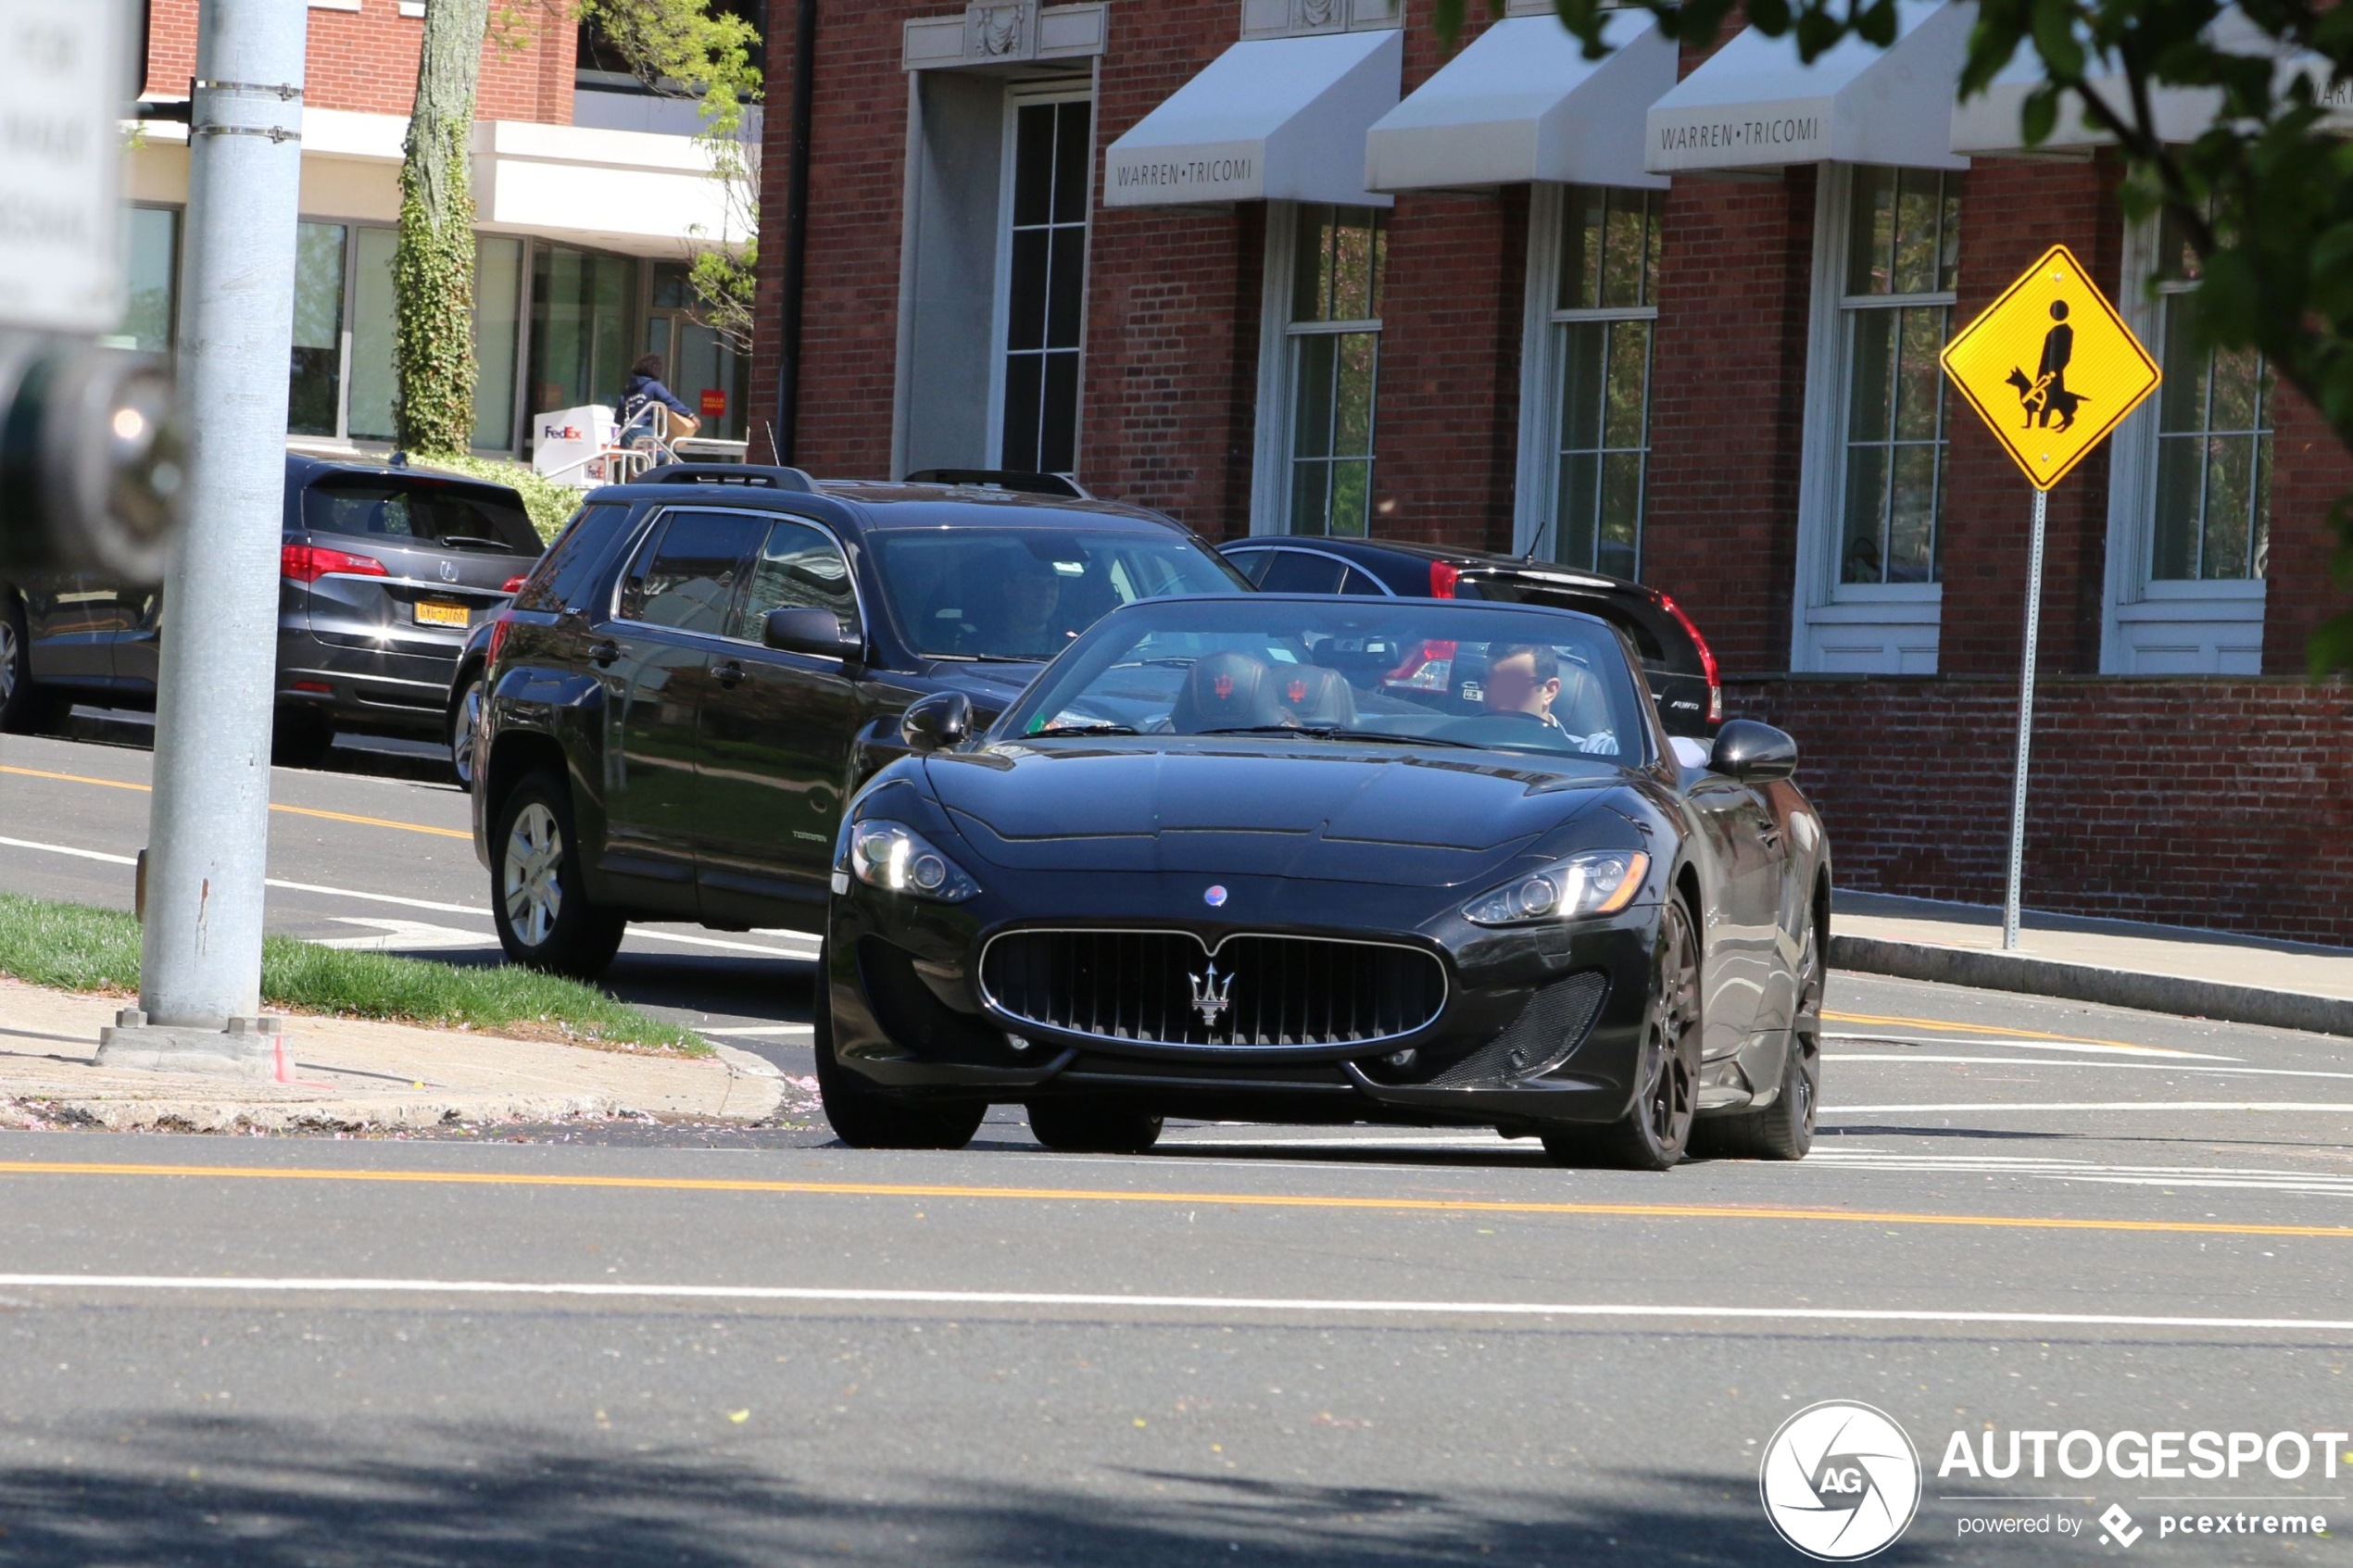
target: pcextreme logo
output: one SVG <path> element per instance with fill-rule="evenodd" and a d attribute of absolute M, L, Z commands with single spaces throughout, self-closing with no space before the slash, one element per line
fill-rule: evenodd
<path fill-rule="evenodd" d="M 1901 1537 L 1915 1515 L 1921 1493 L 1922 1466 L 1909 1436 L 1891 1417 L 1871 1406 L 1832 1399 L 1809 1406 L 1788 1418 L 1767 1445 L 1760 1470 L 1760 1494 L 1768 1516 L 1779 1534 L 1797 1551 L 1821 1562 L 1853 1562 L 1872 1556 Z"/>

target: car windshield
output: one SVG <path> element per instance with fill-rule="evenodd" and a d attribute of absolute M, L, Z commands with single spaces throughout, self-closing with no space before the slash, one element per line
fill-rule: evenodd
<path fill-rule="evenodd" d="M 1642 686 L 1615 630 L 1584 614 L 1428 601 L 1254 596 L 1165 601 L 1111 615 L 1083 637 L 999 721 L 991 738 L 1004 740 L 1129 734 L 1198 735 L 1299 733 L 1338 742 L 1423 744 L 1585 756 L 1637 766 L 1651 754 Z"/>
<path fill-rule="evenodd" d="M 1182 533 L 1161 527 L 1091 530 L 1057 527 L 984 526 L 878 531 L 870 536 L 883 588 L 916 651 L 932 658 L 1035 660 L 1053 658 L 1105 613 L 1125 604 L 1164 596 L 1231 593 L 1243 583 L 1219 558 Z"/>

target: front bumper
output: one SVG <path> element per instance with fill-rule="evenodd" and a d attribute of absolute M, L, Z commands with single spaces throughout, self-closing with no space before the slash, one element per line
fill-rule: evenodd
<path fill-rule="evenodd" d="M 1509 1133 L 1616 1120 L 1629 1109 L 1652 989 L 1659 908 L 1654 903 L 1573 925 L 1492 931 L 1460 920 L 1450 894 L 1274 878 L 1227 877 L 1229 901 L 1215 921 L 1170 914 L 1202 908 L 1200 874 L 1060 872 L 1026 878 L 1020 909 L 993 892 L 950 907 L 851 884 L 830 905 L 826 972 L 835 1056 L 842 1066 L 888 1087 L 1012 1103 L 1075 1094 L 1143 1100 L 1167 1115 L 1304 1122 L 1499 1126 Z M 1448 998 L 1436 1018 L 1418 1031 L 1378 1043 L 1272 1047 L 1181 1046 L 1052 1030 L 1002 1012 L 978 981 L 979 958 L 991 936 L 1029 926 L 1191 930 L 1208 942 L 1248 933 L 1405 943 L 1436 954 L 1448 971 Z M 1577 1038 L 1543 1032 L 1566 1015 Z"/>

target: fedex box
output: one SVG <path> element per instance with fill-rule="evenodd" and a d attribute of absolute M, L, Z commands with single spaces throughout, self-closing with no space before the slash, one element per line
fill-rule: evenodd
<path fill-rule="evenodd" d="M 534 470 L 548 478 L 585 489 L 607 482 L 606 458 L 612 447 L 615 432 L 615 411 L 604 405 L 589 405 L 534 416 Z"/>

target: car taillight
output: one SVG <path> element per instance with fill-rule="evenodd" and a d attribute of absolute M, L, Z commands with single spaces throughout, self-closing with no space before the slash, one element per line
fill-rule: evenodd
<path fill-rule="evenodd" d="M 519 592 L 527 580 L 527 574 L 518 574 L 511 577 L 502 585 L 501 593 L 511 596 Z"/>
<path fill-rule="evenodd" d="M 386 568 L 379 561 L 373 558 L 308 545 L 286 545 L 282 546 L 281 572 L 283 579 L 306 583 L 314 583 L 328 574 L 389 576 Z"/>
<path fill-rule="evenodd" d="M 1440 691 L 1446 689 L 1453 663 L 1457 652 L 1457 644 L 1451 640 L 1425 640 L 1416 651 L 1384 677 L 1384 685 L 1411 689 Z"/>
<path fill-rule="evenodd" d="M 1712 724 L 1723 720 L 1723 703 L 1718 664 L 1706 640 L 1698 628 L 1669 595 L 1660 594 L 1659 598 L 1662 606 L 1680 624 L 1692 639 L 1696 647 L 1709 692 L 1707 720 Z"/>
<path fill-rule="evenodd" d="M 1455 597 L 1455 587 L 1461 571 L 1456 568 L 1442 562 L 1433 561 L 1430 566 L 1429 596 L 1434 598 L 1450 599 Z"/>
<path fill-rule="evenodd" d="M 505 639 L 512 623 L 512 616 L 502 611 L 493 624 L 486 646 L 485 665 L 495 665 Z"/>

